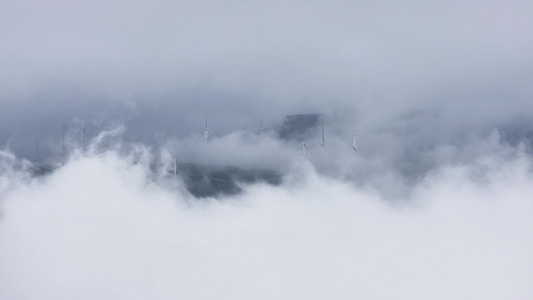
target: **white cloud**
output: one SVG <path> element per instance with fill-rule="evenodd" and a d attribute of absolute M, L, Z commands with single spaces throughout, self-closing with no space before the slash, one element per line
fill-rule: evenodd
<path fill-rule="evenodd" d="M 0 221 L 0 297 L 7 299 L 55 299 L 59 297 L 82 299 L 214 299 L 264 299 L 323 298 L 350 299 L 361 297 L 367 299 L 444 299 L 457 298 L 480 299 L 527 298 L 533 295 L 528 279 L 532 276 L 533 225 L 529 213 L 533 207 L 533 181 L 530 159 L 519 152 L 511 159 L 497 155 L 479 156 L 471 163 L 458 164 L 440 168 L 412 189 L 411 196 L 393 205 L 369 185 L 357 187 L 343 181 L 322 176 L 306 167 L 280 187 L 261 185 L 247 187 L 244 194 L 221 199 L 198 200 L 184 194 L 166 179 L 153 180 L 147 173 L 147 162 L 139 163 L 110 151 L 96 155 L 77 157 L 45 179 L 19 183 L 3 195 L 2 214 Z M 477 178 L 480 169 L 484 171 L 483 178 Z"/>

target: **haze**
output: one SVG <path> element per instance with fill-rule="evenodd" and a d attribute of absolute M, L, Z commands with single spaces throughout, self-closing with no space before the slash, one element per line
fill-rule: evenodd
<path fill-rule="evenodd" d="M 527 299 L 533 296 L 529 282 L 533 274 L 533 189 L 531 142 L 533 138 L 533 3 L 522 1 L 380 1 L 272 1 L 261 3 L 234 1 L 15 1 L 0 1 L 0 160 L 0 298 L 5 299 L 355 299 Z M 231 166 L 244 170 L 270 170 L 279 174 L 282 183 L 238 182 L 240 192 L 200 198 L 193 195 L 182 176 L 172 176 L 172 162 L 177 155 L 182 163 L 213 167 Z M 301 139 L 281 139 L 278 132 L 287 115 L 318 114 L 325 122 L 326 147 L 321 146 L 319 127 L 311 129 Z M 204 119 L 208 118 L 211 137 L 207 146 L 203 141 Z M 80 126 L 84 120 L 87 133 L 85 148 L 80 148 Z M 35 170 L 44 165 L 54 167 L 46 175 L 36 175 Z M 308 144 L 314 155 L 301 155 L 301 142 Z M 357 154 L 350 148 L 354 131 L 357 135 Z M 265 133 L 259 136 L 261 115 L 264 119 Z M 66 151 L 62 149 L 63 125 Z"/>

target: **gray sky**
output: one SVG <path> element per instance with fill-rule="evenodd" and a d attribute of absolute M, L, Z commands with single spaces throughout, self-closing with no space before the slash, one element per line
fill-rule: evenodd
<path fill-rule="evenodd" d="M 3 1 L 0 5 L 0 70 L 0 142 L 8 149 L 29 159 L 59 154 L 63 124 L 67 126 L 69 144 L 75 148 L 80 122 L 85 119 L 90 139 L 116 123 L 126 124 L 125 139 L 157 146 L 189 143 L 203 134 L 203 117 L 208 117 L 213 137 L 221 139 L 235 131 L 257 132 L 261 114 L 268 130 L 279 127 L 285 115 L 299 113 L 321 113 L 326 120 L 328 140 L 341 148 L 349 145 L 354 130 L 360 138 L 361 155 L 379 154 L 382 160 L 395 160 L 401 146 L 415 154 L 445 144 L 457 145 L 470 138 L 484 139 L 493 129 L 506 130 L 501 137 L 519 141 L 531 135 L 531 107 L 533 71 L 533 4 L 523 1 L 438 1 L 431 3 L 419 1 L 373 3 L 369 1 L 285 1 L 262 3 L 199 1 L 191 2 L 145 1 L 27 1 L 23 3 Z M 187 155 L 193 161 L 198 151 L 191 148 Z M 237 148 L 227 142 L 222 147 Z"/>

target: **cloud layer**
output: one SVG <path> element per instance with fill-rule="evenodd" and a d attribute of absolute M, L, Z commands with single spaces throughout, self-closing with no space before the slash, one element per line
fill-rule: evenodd
<path fill-rule="evenodd" d="M 140 151 L 134 156 L 124 156 L 112 151 L 86 156 L 77 156 L 46 178 L 26 179 L 9 175 L 2 176 L 0 234 L 0 297 L 7 299 L 55 299 L 62 297 L 81 299 L 173 299 L 177 298 L 208 299 L 336 298 L 347 299 L 362 297 L 369 299 L 443 299 L 458 298 L 481 299 L 527 298 L 533 295 L 529 282 L 533 268 L 533 229 L 531 218 L 533 189 L 532 162 L 520 149 L 515 149 L 511 158 L 500 155 L 483 155 L 468 163 L 443 166 L 412 188 L 411 196 L 391 202 L 382 198 L 373 185 L 358 186 L 318 174 L 310 164 L 298 164 L 279 187 L 264 185 L 249 186 L 243 194 L 227 198 L 199 200 L 192 197 L 176 182 L 166 177 L 150 175 L 148 153 Z"/>

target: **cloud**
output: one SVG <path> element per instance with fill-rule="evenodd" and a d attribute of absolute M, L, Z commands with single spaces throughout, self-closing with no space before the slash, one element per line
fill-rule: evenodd
<path fill-rule="evenodd" d="M 318 174 L 310 164 L 296 165 L 281 186 L 253 185 L 237 196 L 200 200 L 192 198 L 175 182 L 164 176 L 151 176 L 149 160 L 108 151 L 72 158 L 68 163 L 45 178 L 23 181 L 10 176 L 1 180 L 16 183 L 2 193 L 2 217 L 0 221 L 0 297 L 8 299 L 54 299 L 60 296 L 79 299 L 143 299 L 147 298 L 242 299 L 300 298 L 321 299 L 326 296 L 341 299 L 360 297 L 372 299 L 389 299 L 399 296 L 411 299 L 448 299 L 452 297 L 475 299 L 527 298 L 533 294 L 528 281 L 531 275 L 533 242 L 531 228 L 532 190 L 531 159 L 516 147 L 513 155 L 479 155 L 469 162 L 443 165 L 413 187 L 410 196 L 390 202 L 371 184 L 360 185 Z"/>
<path fill-rule="evenodd" d="M 531 178 L 531 103 L 533 6 L 522 1 L 371 2 L 363 1 L 304 2 L 295 0 L 260 3 L 197 1 L 193 3 L 157 1 L 33 1 L 0 3 L 0 112 L 0 210 L 0 298 L 13 299 L 70 297 L 75 299 L 196 298 L 342 298 L 475 299 L 529 298 L 533 292 L 526 281 L 531 277 Z M 199 200 L 190 195 L 182 182 L 169 179 L 167 172 L 176 154 L 186 162 L 273 169 L 282 173 L 285 181 L 279 186 L 242 184 L 243 194 Z M 324 117 L 327 148 L 320 148 L 318 135 L 305 141 L 315 155 L 301 158 L 300 144 L 277 139 L 275 132 L 286 115 L 316 113 Z M 52 174 L 35 178 L 30 171 L 40 164 L 53 163 L 59 166 Z M 85 119 L 89 145 L 84 154 L 79 148 L 79 124 Z M 207 148 L 202 140 L 205 117 L 213 134 Z M 358 139 L 358 155 L 349 150 L 354 130 Z M 68 160 L 61 158 L 64 124 Z M 265 121 L 266 135 L 257 136 L 261 115 Z"/>

